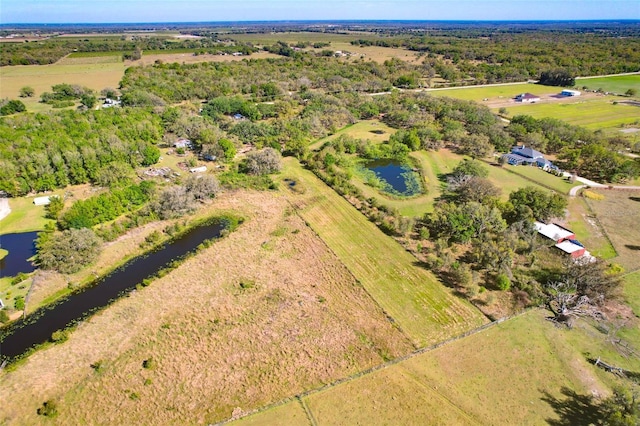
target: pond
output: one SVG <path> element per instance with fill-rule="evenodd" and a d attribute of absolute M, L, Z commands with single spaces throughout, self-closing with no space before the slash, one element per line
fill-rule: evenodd
<path fill-rule="evenodd" d="M 392 159 L 381 159 L 368 162 L 365 167 L 375 173 L 376 177 L 385 183 L 383 190 L 396 195 L 409 196 L 415 195 L 421 192 L 419 181 L 419 175 L 408 166 Z"/>
<path fill-rule="evenodd" d="M 98 279 L 90 285 L 67 297 L 53 306 L 45 307 L 3 329 L 0 341 L 0 360 L 10 360 L 21 355 L 31 347 L 45 342 L 50 339 L 52 333 L 85 318 L 92 312 L 108 305 L 113 301 L 134 289 L 141 282 L 172 262 L 196 250 L 199 245 L 205 241 L 219 236 L 224 227 L 222 222 L 217 221 L 194 227 L 178 238 L 166 243 L 151 253 L 133 259 L 106 276 Z"/>
<path fill-rule="evenodd" d="M 0 278 L 14 276 L 21 272 L 26 273 L 34 271 L 35 267 L 28 259 L 35 255 L 36 251 L 35 245 L 35 241 L 37 237 L 37 232 L 29 232 L 25 233 L 19 233 L 0 235 L 0 248 L 7 250 L 9 254 L 0 260 Z"/>

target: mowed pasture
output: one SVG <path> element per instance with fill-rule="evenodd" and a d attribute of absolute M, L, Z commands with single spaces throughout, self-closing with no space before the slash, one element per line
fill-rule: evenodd
<path fill-rule="evenodd" d="M 603 196 L 603 200 L 585 199 L 589 205 L 611 241 L 618 256 L 610 260 L 621 265 L 628 271 L 640 270 L 640 226 L 640 191 L 622 190 L 590 189 L 594 192 Z"/>
<path fill-rule="evenodd" d="M 50 106 L 40 103 L 39 100 L 42 93 L 51 91 L 51 86 L 62 83 L 75 84 L 90 88 L 98 92 L 106 87 L 117 88 L 127 66 L 115 57 L 107 57 L 108 61 L 101 57 L 95 58 L 85 58 L 63 59 L 61 63 L 46 65 L 31 65 L 4 67 L 0 67 L 0 77 L 3 81 L 0 85 L 0 98 L 21 99 L 25 104 L 28 111 L 36 112 L 50 109 Z M 19 89 L 25 86 L 32 86 L 35 90 L 35 95 L 30 98 L 19 98 Z"/>
<path fill-rule="evenodd" d="M 584 77 L 576 79 L 576 86 L 581 89 L 585 86 L 590 90 L 599 90 L 621 94 L 623 94 L 630 89 L 635 89 L 638 95 L 640 95 L 640 74 L 636 74 L 634 75 L 628 75 L 604 77 L 596 77 L 594 78 Z"/>
<path fill-rule="evenodd" d="M 585 424 L 595 421 L 595 405 L 583 404 L 577 413 L 565 408 L 577 403 L 573 396 L 607 396 L 614 376 L 590 365 L 584 353 L 600 353 L 612 362 L 630 369 L 637 368 L 639 362 L 626 359 L 612 352 L 605 342 L 605 335 L 592 336 L 594 329 L 582 323 L 573 330 L 560 329 L 544 319 L 544 311 L 535 310 L 478 333 L 427 352 L 326 389 L 319 389 L 301 398 L 318 425 L 363 424 L 401 424 L 405 425 L 444 424 L 476 425 L 481 424 Z M 235 426 L 249 424 L 279 424 L 272 420 L 274 411 L 268 410 L 231 423 Z M 294 412 L 301 403 L 293 401 L 278 409 L 284 412 Z"/>
<path fill-rule="evenodd" d="M 0 424 L 36 424 L 46 420 L 35 413 L 45 400 L 54 400 L 58 407 L 60 424 L 84 424 L 99 421 L 111 424 L 208 424 L 230 418 L 235 409 L 249 411 L 353 374 L 410 352 L 413 348 L 409 341 L 390 321 L 344 265 L 291 209 L 287 198 L 276 192 L 239 191 L 224 194 L 201 212 L 237 211 L 247 219 L 240 227 L 150 286 L 133 293 L 81 323 L 66 342 L 35 353 L 14 369 L 0 371 Z M 144 368 L 142 362 L 152 358 L 153 368 Z"/>
<path fill-rule="evenodd" d="M 537 95 L 541 95 L 560 92 L 561 88 L 528 83 L 514 83 L 512 84 L 502 84 L 479 86 L 474 86 L 451 88 L 426 90 L 426 92 L 433 96 L 444 96 L 453 98 L 480 102 L 486 99 L 490 101 L 512 99 L 517 95 L 526 92 Z"/>
<path fill-rule="evenodd" d="M 529 115 L 537 119 L 548 117 L 559 119 L 573 125 L 581 126 L 592 130 L 621 128 L 621 126 L 640 123 L 640 106 L 623 103 L 626 98 L 604 95 L 589 99 L 578 97 L 571 101 L 528 104 L 515 104 L 507 108 L 509 116 L 522 115 Z"/>
<path fill-rule="evenodd" d="M 282 176 L 294 180 L 305 192 L 304 196 L 288 188 L 282 189 L 288 194 L 298 213 L 346 266 L 356 279 L 376 301 L 399 329 L 408 335 L 416 347 L 422 347 L 458 335 L 487 321 L 479 311 L 469 303 L 454 296 L 452 292 L 441 284 L 433 274 L 417 264 L 416 259 L 391 238 L 383 233 L 354 207 L 311 173 L 305 170 L 295 161 L 288 158 Z"/>

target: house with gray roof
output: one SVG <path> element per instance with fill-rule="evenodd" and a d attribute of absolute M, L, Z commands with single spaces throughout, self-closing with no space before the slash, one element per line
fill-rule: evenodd
<path fill-rule="evenodd" d="M 550 161 L 544 158 L 544 155 L 540 152 L 532 148 L 523 145 L 521 146 L 514 146 L 510 153 L 502 155 L 505 162 L 511 165 L 534 165 L 546 170 L 557 170 L 557 167 Z"/>

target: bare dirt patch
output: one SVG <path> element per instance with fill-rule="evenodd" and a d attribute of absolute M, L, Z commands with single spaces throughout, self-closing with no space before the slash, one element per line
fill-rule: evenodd
<path fill-rule="evenodd" d="M 299 217 L 289 212 L 289 205 L 283 197 L 273 193 L 236 192 L 226 194 L 209 207 L 209 213 L 221 210 L 241 211 L 248 219 L 241 227 L 150 286 L 123 299 L 81 324 L 66 343 L 34 354 L 14 372 L 0 372 L 0 397 L 4 400 L 0 424 L 37 423 L 36 409 L 47 399 L 58 400 L 60 424 L 90 423 L 97 420 L 112 424 L 208 423 L 228 418 L 237 407 L 246 411 L 354 373 L 410 351 L 411 346 L 405 336 L 392 326 L 381 311 L 348 271 Z M 155 369 L 143 369 L 142 362 L 153 357 Z M 98 361 L 102 361 L 99 372 L 90 367 Z"/>

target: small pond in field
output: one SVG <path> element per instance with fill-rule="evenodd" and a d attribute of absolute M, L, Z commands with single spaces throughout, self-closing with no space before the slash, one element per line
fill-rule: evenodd
<path fill-rule="evenodd" d="M 408 166 L 396 160 L 388 159 L 379 159 L 367 163 L 366 168 L 374 173 L 379 180 L 383 183 L 382 189 L 387 192 L 397 195 L 406 196 L 411 196 L 421 193 L 420 178 L 418 173 L 414 171 Z"/>
<path fill-rule="evenodd" d="M 0 278 L 14 276 L 21 272 L 26 273 L 34 271 L 34 265 L 28 259 L 35 255 L 36 251 L 35 245 L 35 241 L 37 237 L 37 232 L 28 232 L 24 233 L 19 233 L 0 235 L 0 248 L 8 251 L 8 254 L 0 260 Z"/>

